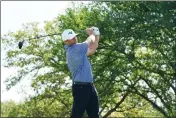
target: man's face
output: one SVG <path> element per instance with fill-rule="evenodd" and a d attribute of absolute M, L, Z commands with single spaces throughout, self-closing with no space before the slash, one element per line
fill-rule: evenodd
<path fill-rule="evenodd" d="M 71 44 L 75 44 L 79 41 L 77 41 L 77 37 L 75 36 L 71 41 L 70 39 L 71 43 Z"/>
<path fill-rule="evenodd" d="M 75 43 L 78 43 L 77 36 L 75 36 L 74 41 L 75 39 Z"/>

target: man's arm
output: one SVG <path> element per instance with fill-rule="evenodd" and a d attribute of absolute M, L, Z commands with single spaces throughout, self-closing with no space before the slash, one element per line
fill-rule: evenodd
<path fill-rule="evenodd" d="M 96 50 L 98 47 L 99 39 L 99 35 L 92 35 L 94 34 L 90 35 L 88 39 L 85 41 L 88 43 L 88 47 L 87 56 L 89 56 L 93 55 L 96 51 Z"/>

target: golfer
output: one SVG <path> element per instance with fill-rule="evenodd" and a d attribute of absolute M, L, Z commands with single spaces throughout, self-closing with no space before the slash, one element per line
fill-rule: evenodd
<path fill-rule="evenodd" d="M 98 96 L 96 90 L 96 89 L 93 84 L 94 80 L 93 79 L 92 69 L 89 61 L 87 56 L 92 56 L 95 52 L 98 46 L 99 38 L 100 33 L 98 28 L 96 27 L 86 28 L 87 33 L 89 36 L 86 41 L 82 43 L 78 43 L 77 38 L 77 34 L 71 29 L 66 29 L 62 34 L 62 38 L 65 44 L 64 49 L 65 47 L 66 53 L 66 58 L 67 64 L 69 69 L 72 74 L 72 83 L 73 83 L 72 87 L 73 103 L 72 107 L 71 118 L 82 118 L 83 115 L 85 111 L 86 111 L 89 117 L 90 118 L 99 118 L 99 107 Z"/>

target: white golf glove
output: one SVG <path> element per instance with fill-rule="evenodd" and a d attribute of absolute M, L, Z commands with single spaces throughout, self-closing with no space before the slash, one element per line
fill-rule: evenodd
<path fill-rule="evenodd" d="M 90 28 L 93 30 L 93 34 L 96 35 L 100 35 L 99 29 L 98 28 L 93 26 L 93 27 Z"/>

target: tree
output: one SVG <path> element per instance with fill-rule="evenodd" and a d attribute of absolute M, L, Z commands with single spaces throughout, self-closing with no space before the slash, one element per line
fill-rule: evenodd
<path fill-rule="evenodd" d="M 176 88 L 174 81 L 176 82 L 176 52 L 176 42 L 175 38 L 176 34 L 175 29 L 176 24 L 175 20 L 176 8 L 175 10 L 176 2 L 94 2 L 86 6 L 83 5 L 76 8 L 68 8 L 65 15 L 60 15 L 52 21 L 47 22 L 43 30 L 37 28 L 37 23 L 28 24 L 21 30 L 15 33 L 9 33 L 7 37 L 14 38 L 12 42 L 10 39 L 3 40 L 5 44 L 12 43 L 10 44 L 17 43 L 20 38 L 33 37 L 40 33 L 48 34 L 60 32 L 67 28 L 70 28 L 74 30 L 81 29 L 94 25 L 100 28 L 101 36 L 99 47 L 94 56 L 90 58 L 93 67 L 93 71 L 95 78 L 95 84 L 98 90 L 101 110 L 100 115 L 105 118 L 113 114 L 119 113 L 123 116 L 133 115 L 135 116 L 139 116 L 128 111 L 129 108 L 132 112 L 138 110 L 138 114 L 141 109 L 146 109 L 145 105 L 140 106 L 135 102 L 150 104 L 151 108 L 157 110 L 153 115 L 159 115 L 169 118 L 175 116 L 176 94 Z M 31 40 L 29 44 L 21 50 L 17 49 L 9 50 L 6 60 L 7 60 L 6 66 L 9 67 L 16 66 L 21 68 L 18 76 L 7 79 L 7 89 L 9 89 L 26 76 L 27 74 L 32 73 L 33 82 L 32 86 L 36 92 L 36 96 L 40 96 L 41 99 L 52 97 L 63 105 L 68 110 L 65 112 L 70 112 L 72 100 L 70 86 L 67 82 L 71 76 L 68 70 L 65 60 L 65 52 L 63 47 L 63 43 L 60 36 L 52 36 L 46 38 Z M 85 40 L 87 36 L 84 34 L 80 34 L 78 39 L 80 42 Z M 50 69 L 45 73 L 41 73 L 39 72 L 46 68 Z M 121 106 L 125 103 L 125 107 Z M 147 114 L 147 111 L 142 114 Z"/>
<path fill-rule="evenodd" d="M 11 100 L 9 101 L 1 102 L 1 117 L 5 117 L 9 116 L 10 113 L 14 108 L 15 110 L 18 104 Z"/>

